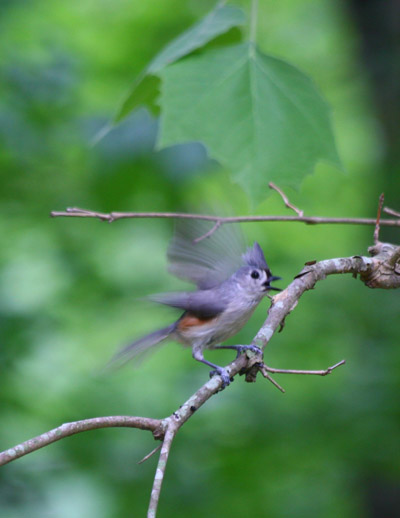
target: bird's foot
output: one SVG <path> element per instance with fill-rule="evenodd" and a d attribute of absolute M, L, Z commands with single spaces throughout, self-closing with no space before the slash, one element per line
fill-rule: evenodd
<path fill-rule="evenodd" d="M 210 371 L 210 378 L 216 375 L 219 375 L 222 379 L 222 383 L 221 390 L 222 390 L 232 382 L 235 379 L 231 377 L 226 369 L 222 367 L 216 367 L 216 369 L 212 371 Z"/>
<path fill-rule="evenodd" d="M 237 354 L 236 358 L 237 358 L 244 352 L 248 350 L 249 350 L 261 356 L 263 355 L 263 351 L 257 346 L 255 345 L 238 345 L 233 347 L 237 350 Z"/>

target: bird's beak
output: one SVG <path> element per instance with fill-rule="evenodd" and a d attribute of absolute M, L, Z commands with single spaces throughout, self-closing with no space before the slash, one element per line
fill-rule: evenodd
<path fill-rule="evenodd" d="M 282 291 L 281 289 L 273 286 L 270 286 L 270 282 L 278 280 L 281 280 L 281 277 L 277 276 L 273 276 L 271 275 L 264 284 L 265 290 L 265 291 L 269 290 L 278 291 Z"/>
<path fill-rule="evenodd" d="M 281 280 L 282 278 L 278 276 L 272 276 L 267 280 L 270 282 L 277 280 Z"/>

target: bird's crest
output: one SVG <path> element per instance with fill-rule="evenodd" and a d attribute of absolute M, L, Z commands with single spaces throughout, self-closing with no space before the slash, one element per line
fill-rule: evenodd
<path fill-rule="evenodd" d="M 260 246 L 256 241 L 253 246 L 248 248 L 246 252 L 241 256 L 246 265 L 256 268 L 269 271 L 269 268 L 264 256 L 264 254 Z"/>

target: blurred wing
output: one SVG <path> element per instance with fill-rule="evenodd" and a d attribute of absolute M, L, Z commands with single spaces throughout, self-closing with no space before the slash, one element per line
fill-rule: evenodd
<path fill-rule="evenodd" d="M 153 295 L 149 297 L 152 301 L 156 302 L 187 311 L 199 318 L 208 319 L 216 316 L 226 309 L 226 305 L 220 297 L 213 297 L 213 294 L 208 291 L 199 291 L 197 292 L 183 292 L 159 294 Z"/>
<path fill-rule="evenodd" d="M 178 222 L 174 235 L 168 250 L 169 270 L 173 275 L 194 283 L 201 289 L 208 289 L 216 286 L 231 276 L 242 264 L 242 254 L 245 247 L 243 237 L 238 226 L 234 224 L 224 224 L 209 236 L 197 242 L 195 240 L 204 236 L 214 227 L 214 222 L 194 220 L 183 220 Z"/>

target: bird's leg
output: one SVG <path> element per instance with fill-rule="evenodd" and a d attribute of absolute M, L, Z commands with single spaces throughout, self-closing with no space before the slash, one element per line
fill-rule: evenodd
<path fill-rule="evenodd" d="M 237 355 L 236 358 L 240 356 L 244 351 L 249 350 L 253 352 L 262 356 L 263 354 L 262 350 L 257 346 L 255 345 L 233 345 L 231 346 L 216 346 L 213 348 L 218 349 L 232 349 L 237 351 Z"/>
<path fill-rule="evenodd" d="M 208 361 L 204 359 L 203 353 L 201 349 L 193 348 L 193 352 L 192 354 L 194 359 L 207 365 L 211 367 L 216 370 L 210 372 L 210 376 L 217 374 L 221 377 L 223 382 L 222 389 L 229 385 L 232 380 L 227 370 L 224 368 Z"/>

